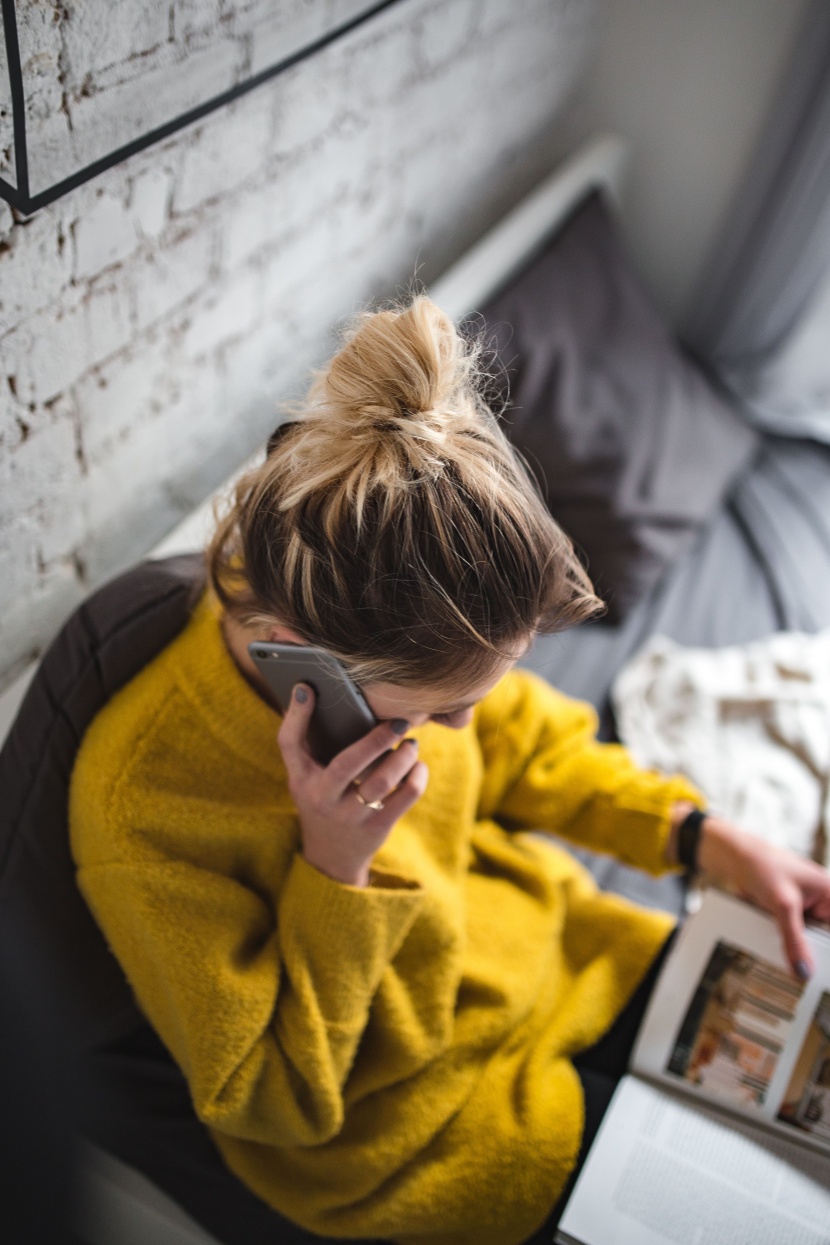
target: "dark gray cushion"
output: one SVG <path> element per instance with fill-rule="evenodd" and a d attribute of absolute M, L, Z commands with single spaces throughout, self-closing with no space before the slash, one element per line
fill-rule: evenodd
<path fill-rule="evenodd" d="M 75 757 L 87 727 L 104 704 L 166 646 L 186 624 L 206 582 L 203 556 L 189 555 L 140 564 L 99 589 L 68 620 L 41 661 L 0 755 L 0 943 L 15 946 L 60 996 L 62 1043 L 83 1050 L 134 1024 L 137 1015 L 127 983 L 78 890 L 68 842 L 68 789 Z"/>
<path fill-rule="evenodd" d="M 715 512 L 731 482 L 752 457 L 758 438 L 675 342 L 633 272 L 611 212 L 597 193 L 586 199 L 544 250 L 483 309 L 485 340 L 496 351 L 495 400 L 510 398 L 504 417 L 507 433 L 536 473 L 552 512 L 582 552 L 598 592 L 608 601 L 612 618 L 621 619 L 656 583 Z"/>

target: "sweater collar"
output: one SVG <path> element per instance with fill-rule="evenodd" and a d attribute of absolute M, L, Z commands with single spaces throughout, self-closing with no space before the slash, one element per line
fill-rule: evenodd
<path fill-rule="evenodd" d="M 235 663 L 225 643 L 221 626 L 222 606 L 208 589 L 198 604 L 176 654 L 178 680 L 184 692 L 198 707 L 212 732 L 244 760 L 273 775 L 279 756 L 276 735 L 282 720 L 279 714 L 255 692 Z"/>

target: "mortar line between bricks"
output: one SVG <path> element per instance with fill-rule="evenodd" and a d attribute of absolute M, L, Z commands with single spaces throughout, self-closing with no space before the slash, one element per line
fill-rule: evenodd
<path fill-rule="evenodd" d="M 396 0 L 381 0 L 369 9 L 256 75 L 135 139 L 34 196 L 29 197 L 28 174 L 26 170 L 26 192 L 18 196 L 22 201 L 15 205 L 28 216 L 119 163 L 188 126 L 255 89 L 267 81 L 313 55 L 400 1 Z M 2 0 L 4 15 L 9 8 L 14 20 L 14 0 Z M 17 148 L 17 125 L 15 119 L 15 142 Z M 25 158 L 25 130 L 22 139 Z M 21 99 L 23 91 L 21 74 L 20 83 Z M 19 70 L 19 53 L 16 64 Z M 4 186 L 0 180 L 0 191 Z"/>
<path fill-rule="evenodd" d="M 15 160 L 15 172 L 17 183 L 15 197 L 18 201 L 14 206 L 24 212 L 28 212 L 29 186 L 28 163 L 26 137 L 25 98 L 16 19 L 15 0 L 2 0 L 2 12 L 6 46 L 9 83 L 12 102 Z M 1 182 L 0 189 L 5 188 L 6 182 Z"/>

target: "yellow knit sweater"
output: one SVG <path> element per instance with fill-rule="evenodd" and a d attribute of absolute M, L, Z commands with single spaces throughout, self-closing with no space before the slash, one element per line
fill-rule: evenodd
<path fill-rule="evenodd" d="M 580 1083 L 568 1057 L 597 1040 L 623 1008 L 671 927 L 670 919 L 600 892 L 573 857 L 516 830 L 542 827 L 657 873 L 663 870 L 669 806 L 678 798 L 700 799 L 686 781 L 638 772 L 622 748 L 594 742 L 595 714 L 527 673 L 513 672 L 478 706 L 473 725 L 458 732 L 429 723 L 415 732 L 430 773 L 427 793 L 397 824 L 376 858 L 372 885 L 364 890 L 339 884 L 307 865 L 276 739 L 279 719 L 239 674 L 224 645 L 215 607 L 205 597 L 186 630 L 98 714 L 83 742 L 71 782 L 70 827 L 79 885 L 149 1020 L 187 1076 L 194 1104 L 232 1170 L 269 1204 L 320 1235 L 381 1238 L 434 1245 L 515 1245 L 540 1225 L 560 1192 L 579 1148 L 583 1116 Z"/>

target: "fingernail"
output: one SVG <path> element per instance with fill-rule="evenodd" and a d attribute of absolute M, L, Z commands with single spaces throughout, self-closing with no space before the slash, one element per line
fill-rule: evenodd
<path fill-rule="evenodd" d="M 402 744 L 409 744 L 417 749 L 418 745 L 418 740 L 412 737 L 408 737 L 402 741 Z"/>
<path fill-rule="evenodd" d="M 404 734 L 409 728 L 409 722 L 404 719 L 400 718 L 391 720 L 390 724 L 394 732 L 399 735 Z"/>
<path fill-rule="evenodd" d="M 295 699 L 298 703 L 303 704 L 307 702 L 308 698 L 308 693 L 305 688 L 298 686 L 295 688 L 294 695 Z"/>
<path fill-rule="evenodd" d="M 805 981 L 805 982 L 810 979 L 812 970 L 806 961 L 801 960 L 796 963 L 795 968 L 796 973 L 800 980 Z"/>

